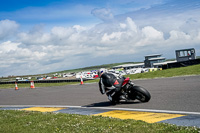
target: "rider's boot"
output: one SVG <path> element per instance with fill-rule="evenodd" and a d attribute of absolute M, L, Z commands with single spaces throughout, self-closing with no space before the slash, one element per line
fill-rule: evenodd
<path fill-rule="evenodd" d="M 115 101 L 113 99 L 113 97 L 115 94 L 116 93 L 115 90 L 112 90 L 107 93 L 108 98 L 111 102 Z"/>
<path fill-rule="evenodd" d="M 111 95 L 108 95 L 108 99 L 112 102 L 113 98 L 112 99 Z"/>
<path fill-rule="evenodd" d="M 120 98 L 122 100 L 127 100 L 124 95 L 121 95 Z"/>

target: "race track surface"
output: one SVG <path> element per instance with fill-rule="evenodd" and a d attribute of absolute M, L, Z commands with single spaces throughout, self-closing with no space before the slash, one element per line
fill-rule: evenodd
<path fill-rule="evenodd" d="M 19 88 L 19 90 L 15 90 L 14 87 L 10 89 L 0 89 L 0 105 L 54 105 L 73 106 L 96 107 L 122 108 L 141 109 L 164 110 L 177 111 L 196 112 L 200 112 L 200 76 L 186 76 L 184 77 L 162 78 L 158 79 L 134 80 L 134 83 L 147 89 L 150 93 L 152 98 L 148 103 L 141 103 L 137 101 L 127 102 L 122 102 L 121 104 L 113 105 L 109 102 L 106 95 L 101 95 L 98 89 L 98 84 L 96 83 L 80 85 L 72 85 L 53 87 L 44 87 L 40 88 L 35 84 L 36 89 L 24 88 Z"/>

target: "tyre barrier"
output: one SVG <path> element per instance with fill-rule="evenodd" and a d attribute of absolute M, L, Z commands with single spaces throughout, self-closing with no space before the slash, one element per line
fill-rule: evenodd
<path fill-rule="evenodd" d="M 53 83 L 68 82 L 81 82 L 81 79 L 70 79 L 66 80 L 38 80 L 24 81 L 12 81 L 0 82 L 0 84 L 15 84 L 15 82 L 24 84 L 29 83 L 29 85 L 31 81 L 34 81 L 34 83 Z M 93 79 L 83 79 L 83 81 L 86 81 L 91 80 Z"/>

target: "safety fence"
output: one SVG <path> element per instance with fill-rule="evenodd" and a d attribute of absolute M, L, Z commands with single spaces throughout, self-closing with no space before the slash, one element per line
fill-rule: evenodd
<path fill-rule="evenodd" d="M 53 83 L 68 82 L 81 82 L 81 79 L 68 79 L 66 80 L 34 80 L 34 83 Z M 5 82 L 0 82 L 0 84 L 15 84 L 15 82 L 24 84 L 32 82 L 30 81 L 7 81 Z M 83 79 L 83 81 L 87 81 L 92 79 Z"/>

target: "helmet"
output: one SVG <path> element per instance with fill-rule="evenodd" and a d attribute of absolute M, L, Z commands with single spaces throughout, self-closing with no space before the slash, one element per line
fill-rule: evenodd
<path fill-rule="evenodd" d="M 103 68 L 102 68 L 98 70 L 98 76 L 100 77 L 102 73 L 107 72 L 107 69 Z"/>

